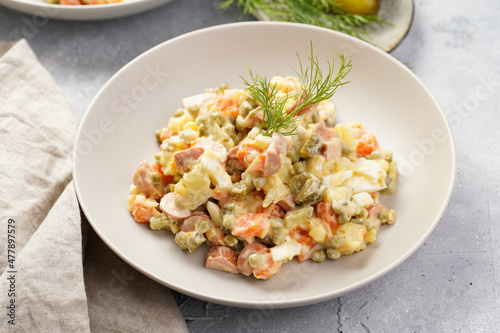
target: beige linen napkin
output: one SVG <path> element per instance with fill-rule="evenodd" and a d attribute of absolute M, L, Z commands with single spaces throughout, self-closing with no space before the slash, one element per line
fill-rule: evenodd
<path fill-rule="evenodd" d="M 186 324 L 169 290 L 141 274 L 117 257 L 82 220 L 72 181 L 71 168 L 73 144 L 78 125 L 78 120 L 70 105 L 49 74 L 38 61 L 26 42 L 20 41 L 15 43 L 0 43 L 0 273 L 0 332 L 187 332 Z M 83 252 L 82 244 L 87 244 Z"/>

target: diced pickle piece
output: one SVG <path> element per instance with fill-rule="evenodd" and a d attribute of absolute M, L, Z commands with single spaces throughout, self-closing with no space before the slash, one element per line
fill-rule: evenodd
<path fill-rule="evenodd" d="M 284 221 L 286 227 L 289 228 L 301 223 L 312 216 L 313 214 L 313 210 L 314 210 L 312 206 L 302 206 L 304 207 L 299 207 L 295 208 L 285 214 Z"/>
<path fill-rule="evenodd" d="M 158 230 L 165 229 L 170 230 L 171 228 L 170 226 L 171 222 L 169 218 L 164 214 L 163 213 L 156 216 L 151 217 L 150 222 L 150 228 L 153 230 Z"/>
<path fill-rule="evenodd" d="M 203 244 L 206 240 L 202 233 L 194 232 L 186 232 L 180 231 L 176 234 L 175 239 L 175 241 L 179 246 L 182 250 L 187 249 L 191 252 L 195 250 L 199 245 Z"/>
<path fill-rule="evenodd" d="M 312 157 L 317 155 L 319 152 L 323 144 L 322 139 L 318 133 L 312 133 L 312 134 L 306 141 L 300 150 L 300 156 L 304 158 L 312 158 Z"/>
<path fill-rule="evenodd" d="M 321 200 L 324 195 L 326 190 L 326 186 L 321 182 L 321 180 L 311 173 L 305 172 L 291 177 L 289 186 L 293 197 L 296 203 L 300 205 L 311 205 Z"/>

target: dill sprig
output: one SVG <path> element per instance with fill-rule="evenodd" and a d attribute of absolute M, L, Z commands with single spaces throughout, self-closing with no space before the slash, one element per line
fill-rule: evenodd
<path fill-rule="evenodd" d="M 219 8 L 226 9 L 235 2 L 241 14 L 249 14 L 257 18 L 262 13 L 266 15 L 270 20 L 293 22 L 308 24 L 327 28 L 345 33 L 361 39 L 366 40 L 367 29 L 373 25 L 380 25 L 388 23 L 384 19 L 377 15 L 366 15 L 350 14 L 345 12 L 340 5 L 333 0 L 275 0 L 271 1 L 267 0 L 225 0 L 219 3 Z"/>
<path fill-rule="evenodd" d="M 260 105 L 254 112 L 263 111 L 263 118 L 260 127 L 260 133 L 266 136 L 271 136 L 275 132 L 285 135 L 290 135 L 294 134 L 296 127 L 290 128 L 294 121 L 294 118 L 288 118 L 286 110 L 286 103 L 290 94 L 287 93 L 283 96 L 278 96 L 278 91 L 276 88 L 276 84 L 272 84 L 270 80 L 268 80 L 266 76 L 254 75 L 250 69 L 249 71 L 252 84 L 242 77 L 244 83 L 247 87 L 246 89 L 250 94 Z"/>
<path fill-rule="evenodd" d="M 255 75 L 249 70 L 251 83 L 242 77 L 247 90 L 254 99 L 261 105 L 256 111 L 262 110 L 263 114 L 263 118 L 260 128 L 260 133 L 267 136 L 272 136 L 275 132 L 285 135 L 290 135 L 294 134 L 297 127 L 295 123 L 295 115 L 301 110 L 307 107 L 331 98 L 339 87 L 347 83 L 344 79 L 351 69 L 352 65 L 351 60 L 342 53 L 337 54 L 341 66 L 335 75 L 334 70 L 334 54 L 333 52 L 331 62 L 328 62 L 328 71 L 325 77 L 323 76 L 318 59 L 314 57 L 312 43 L 311 44 L 311 54 L 309 58 L 309 66 L 304 68 L 299 55 L 297 54 L 300 66 L 300 72 L 295 71 L 300 81 L 302 90 L 296 101 L 295 107 L 290 110 L 286 108 L 288 98 L 290 94 L 279 95 L 275 85 L 265 76 Z"/>

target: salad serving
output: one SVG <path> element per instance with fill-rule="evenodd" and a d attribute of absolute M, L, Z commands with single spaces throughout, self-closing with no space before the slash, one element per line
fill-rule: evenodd
<path fill-rule="evenodd" d="M 231 273 L 239 273 L 265 280 L 278 273 L 283 264 L 290 260 L 323 262 L 326 258 L 333 259 L 365 249 L 368 244 L 374 242 L 381 224 L 393 224 L 396 214 L 380 202 L 379 195 L 395 193 L 397 171 L 392 152 L 381 148 L 375 136 L 357 122 L 335 124 L 336 110 L 330 99 L 338 88 L 347 83 L 345 79 L 352 64 L 343 54 L 337 55 L 341 66 L 335 74 L 333 56 L 325 76 L 313 55 L 312 46 L 308 67 L 301 66 L 296 76 L 276 76 L 270 79 L 250 72 L 250 79 L 244 81 L 246 89 L 231 89 L 226 85 L 186 98 L 165 127 L 158 130 L 156 136 L 161 148 L 152 162 L 141 161 L 134 174 L 127 205 L 136 222 L 149 224 L 152 230 L 169 229 L 175 236 L 175 241 L 181 249 L 191 251 L 207 251 L 205 267 Z"/>

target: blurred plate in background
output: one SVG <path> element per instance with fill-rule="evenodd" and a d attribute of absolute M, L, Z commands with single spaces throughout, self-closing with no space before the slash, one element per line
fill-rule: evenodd
<path fill-rule="evenodd" d="M 387 24 L 381 25 L 372 25 L 367 31 L 366 40 L 374 45 L 387 52 L 391 51 L 404 39 L 410 28 L 413 20 L 414 6 L 414 0 L 380 0 L 380 7 L 377 15 L 378 15 L 387 22 Z M 272 21 L 271 17 L 261 11 L 257 11 L 256 16 L 260 21 Z"/>
<path fill-rule="evenodd" d="M 118 3 L 95 5 L 84 5 L 78 6 L 49 4 L 43 0 L 0 0 L 0 5 L 28 14 L 54 19 L 83 21 L 94 20 L 109 19 L 132 15 L 158 7 L 174 0 L 128 0 Z"/>

